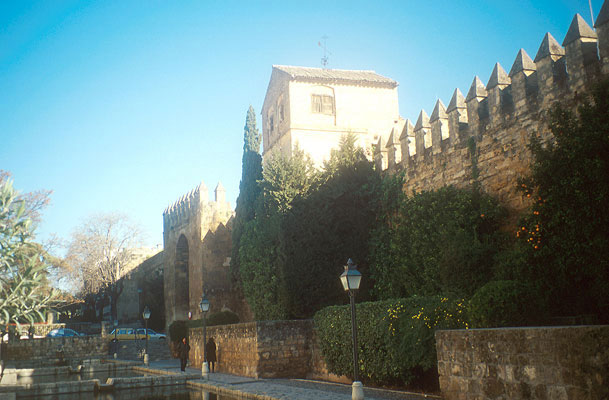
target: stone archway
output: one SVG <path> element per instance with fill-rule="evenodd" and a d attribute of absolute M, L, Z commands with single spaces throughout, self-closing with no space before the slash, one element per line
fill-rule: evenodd
<path fill-rule="evenodd" d="M 179 238 L 176 246 L 175 279 L 175 313 L 176 319 L 187 319 L 189 308 L 189 249 L 188 240 L 183 233 Z"/>

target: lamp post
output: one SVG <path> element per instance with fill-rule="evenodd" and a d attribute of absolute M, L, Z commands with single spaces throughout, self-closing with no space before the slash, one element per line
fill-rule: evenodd
<path fill-rule="evenodd" d="M 118 320 L 116 319 L 115 318 L 113 322 L 114 328 L 114 337 L 115 335 L 114 342 L 114 359 L 117 359 L 118 343 L 117 335 L 118 325 Z"/>
<path fill-rule="evenodd" d="M 207 378 L 209 372 L 209 368 L 206 356 L 206 314 L 209 310 L 210 306 L 210 303 L 205 294 L 204 290 L 202 296 L 199 306 L 202 314 L 203 328 L 203 352 L 202 373 L 202 377 Z"/>
<path fill-rule="evenodd" d="M 355 293 L 359 288 L 361 280 L 361 274 L 357 269 L 357 267 L 350 258 L 344 268 L 345 268 L 344 272 L 340 275 L 340 279 L 343 286 L 344 290 L 348 292 L 350 299 L 351 311 L 352 333 L 353 360 L 354 376 L 354 380 L 352 386 L 352 400 L 364 400 L 363 386 L 358 377 L 357 325 L 356 324 L 355 297 Z"/>
<path fill-rule="evenodd" d="M 142 314 L 143 317 L 145 321 L 145 341 L 146 339 L 145 347 L 144 360 L 144 364 L 147 365 L 149 364 L 148 345 L 148 333 L 147 329 L 148 319 L 150 318 L 150 314 L 151 314 L 149 309 L 146 305 Z"/>

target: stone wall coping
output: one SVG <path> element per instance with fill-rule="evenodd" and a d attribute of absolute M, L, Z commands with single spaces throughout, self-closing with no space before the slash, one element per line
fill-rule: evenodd
<path fill-rule="evenodd" d="M 286 325 L 284 324 L 303 323 L 312 323 L 313 319 L 305 319 L 301 320 L 269 320 L 257 321 L 243 322 L 232 324 L 220 325 L 206 326 L 207 329 L 227 329 L 235 327 L 244 326 L 253 326 L 251 327 L 266 326 L 278 324 Z M 202 327 L 192 327 L 188 330 L 202 330 Z"/>
<path fill-rule="evenodd" d="M 497 331 L 515 331 L 522 330 L 520 331 L 533 330 L 548 330 L 571 329 L 588 329 L 609 328 L 609 325 L 566 325 L 562 326 L 540 326 L 518 327 L 510 327 L 488 328 L 462 329 L 456 329 L 440 330 L 436 331 L 436 334 L 449 334 L 452 332 L 458 332 L 460 333 L 465 332 L 469 332 L 476 333 L 474 332 Z"/>

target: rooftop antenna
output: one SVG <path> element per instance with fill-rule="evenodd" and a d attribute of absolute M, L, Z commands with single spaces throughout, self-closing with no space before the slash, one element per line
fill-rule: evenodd
<path fill-rule="evenodd" d="M 592 26 L 594 26 L 594 18 L 592 6 L 591 0 L 589 0 L 589 5 L 591 17 L 592 22 Z"/>
<path fill-rule="evenodd" d="M 332 55 L 331 54 L 327 49 L 326 44 L 326 42 L 328 38 L 325 34 L 321 39 L 323 40 L 323 46 L 321 42 L 321 41 L 317 43 L 319 47 L 323 48 L 324 52 L 324 54 L 322 58 L 321 57 L 321 62 L 323 69 L 326 69 L 328 62 L 328 55 Z"/>

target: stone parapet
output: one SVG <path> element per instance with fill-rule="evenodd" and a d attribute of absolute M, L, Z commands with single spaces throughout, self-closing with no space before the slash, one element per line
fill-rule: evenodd
<path fill-rule="evenodd" d="M 440 331 L 436 332 L 436 342 L 440 387 L 445 400 L 496 399 L 555 399 L 576 400 L 609 398 L 609 326 L 577 326 L 573 327 L 542 327 Z"/>

